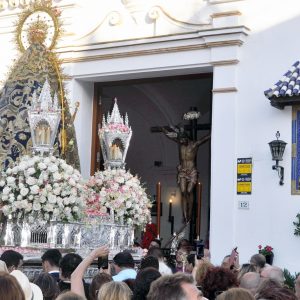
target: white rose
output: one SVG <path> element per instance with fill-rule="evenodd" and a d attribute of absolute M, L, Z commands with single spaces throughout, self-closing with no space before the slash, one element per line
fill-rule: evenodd
<path fill-rule="evenodd" d="M 130 208 L 132 206 L 132 202 L 131 201 L 127 201 L 126 204 L 126 208 Z"/>
<path fill-rule="evenodd" d="M 2 180 L 0 182 L 0 187 L 1 187 L 5 186 L 5 182 L 6 181 Z"/>
<path fill-rule="evenodd" d="M 49 203 L 48 203 L 44 206 L 44 210 L 50 212 L 54 211 L 53 210 L 53 205 Z"/>
<path fill-rule="evenodd" d="M 33 210 L 37 211 L 41 210 L 41 206 L 40 203 L 35 202 L 34 204 L 33 202 Z"/>
<path fill-rule="evenodd" d="M 35 218 L 31 216 L 28 217 L 28 222 L 32 224 L 33 223 L 35 222 Z"/>
<path fill-rule="evenodd" d="M 16 167 L 12 168 L 12 172 L 13 174 L 17 174 L 19 171 L 19 167 L 18 166 L 14 166 Z"/>
<path fill-rule="evenodd" d="M 8 195 L 10 193 L 11 189 L 11 188 L 6 186 L 6 188 L 5 186 L 2 192 L 3 195 Z"/>
<path fill-rule="evenodd" d="M 78 212 L 79 210 L 80 209 L 76 206 L 75 205 L 72 209 L 73 212 Z"/>
<path fill-rule="evenodd" d="M 24 188 L 21 189 L 20 193 L 23 197 L 27 195 L 29 191 L 29 189 L 24 187 Z"/>
<path fill-rule="evenodd" d="M 49 203 L 55 204 L 57 201 L 56 196 L 54 195 L 49 195 L 48 198 Z"/>
<path fill-rule="evenodd" d="M 66 215 L 70 215 L 71 213 L 71 208 L 69 207 L 65 207 L 64 211 Z"/>
<path fill-rule="evenodd" d="M 12 175 L 12 170 L 13 169 L 9 168 L 6 170 L 6 174 L 10 175 L 11 173 Z"/>
<path fill-rule="evenodd" d="M 106 191 L 102 190 L 100 192 L 100 196 L 102 197 L 106 197 L 107 194 Z"/>
<path fill-rule="evenodd" d="M 39 187 L 36 185 L 34 185 L 30 187 L 31 193 L 35 195 L 39 193 Z"/>
<path fill-rule="evenodd" d="M 53 214 L 54 216 L 58 216 L 60 213 L 59 209 L 56 208 L 53 210 Z"/>
<path fill-rule="evenodd" d="M 48 183 L 45 187 L 48 192 L 51 191 L 52 191 L 52 186 L 49 184 Z"/>
<path fill-rule="evenodd" d="M 7 184 L 9 185 L 13 185 L 15 182 L 16 178 L 11 176 L 7 177 L 6 181 L 7 179 Z"/>
<path fill-rule="evenodd" d="M 26 200 L 22 200 L 21 202 L 21 206 L 24 210 L 28 205 L 28 201 Z"/>
<path fill-rule="evenodd" d="M 75 186 L 76 184 L 75 180 L 72 178 L 70 178 L 69 183 L 71 186 Z"/>
<path fill-rule="evenodd" d="M 4 215 L 6 215 L 10 214 L 11 210 L 10 212 L 10 207 L 8 205 L 4 205 L 2 208 L 2 213 L 3 211 Z"/>
<path fill-rule="evenodd" d="M 70 202 L 68 198 L 64 198 L 63 201 L 64 205 L 69 205 Z"/>
<path fill-rule="evenodd" d="M 53 175 L 53 179 L 57 181 L 61 180 L 61 175 L 57 172 L 56 171 Z"/>
<path fill-rule="evenodd" d="M 46 198 L 45 196 L 41 196 L 39 200 L 41 204 L 42 203 L 45 203 L 47 199 Z"/>
<path fill-rule="evenodd" d="M 8 199 L 8 195 L 2 195 L 2 201 L 7 201 Z"/>
<path fill-rule="evenodd" d="M 18 195 L 17 198 L 17 200 L 22 200 L 22 196 L 20 195 Z"/>
<path fill-rule="evenodd" d="M 59 188 L 55 188 L 53 191 L 54 194 L 56 195 L 60 195 L 61 189 Z"/>
<path fill-rule="evenodd" d="M 53 173 L 54 173 L 58 171 L 58 167 L 54 164 L 51 164 L 48 168 L 49 171 Z"/>
<path fill-rule="evenodd" d="M 29 176 L 34 174 L 36 171 L 35 169 L 31 167 L 31 169 L 30 167 L 27 171 L 27 175 L 29 175 Z"/>
<path fill-rule="evenodd" d="M 45 170 L 47 167 L 47 165 L 45 163 L 41 162 L 38 164 L 38 168 L 41 170 Z"/>
<path fill-rule="evenodd" d="M 23 161 L 19 164 L 19 170 L 21 171 L 25 171 L 23 170 L 27 169 L 28 165 L 27 162 Z"/>
<path fill-rule="evenodd" d="M 32 185 L 36 184 L 37 181 L 36 178 L 30 176 L 30 178 L 29 176 L 26 180 L 26 182 L 28 185 Z"/>

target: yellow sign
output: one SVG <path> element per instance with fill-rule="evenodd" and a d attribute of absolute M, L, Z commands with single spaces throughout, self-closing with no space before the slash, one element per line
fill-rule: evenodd
<path fill-rule="evenodd" d="M 237 192 L 240 193 L 251 193 L 252 187 L 252 183 L 250 182 L 238 182 L 237 185 Z"/>
<path fill-rule="evenodd" d="M 237 161 L 237 194 L 240 195 L 247 195 L 251 194 L 252 190 L 252 158 L 238 158 Z"/>
<path fill-rule="evenodd" d="M 238 174 L 248 174 L 252 173 L 252 164 L 238 164 L 238 166 L 237 170 Z"/>

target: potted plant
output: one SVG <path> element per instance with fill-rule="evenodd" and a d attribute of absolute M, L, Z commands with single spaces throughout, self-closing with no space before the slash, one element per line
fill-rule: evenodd
<path fill-rule="evenodd" d="M 272 265 L 274 257 L 273 248 L 271 246 L 267 245 L 265 247 L 261 247 L 263 246 L 261 245 L 258 246 L 259 252 L 260 254 L 264 255 L 266 259 L 266 263 L 270 264 L 271 265 Z"/>

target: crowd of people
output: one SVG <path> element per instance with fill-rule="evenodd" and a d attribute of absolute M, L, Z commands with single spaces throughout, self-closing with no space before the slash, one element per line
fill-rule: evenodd
<path fill-rule="evenodd" d="M 200 257 L 193 251 L 187 240 L 183 240 L 179 243 L 175 259 L 166 258 L 158 240 L 154 240 L 145 255 L 139 263 L 135 262 L 130 252 L 124 251 L 116 254 L 108 266 L 103 265 L 90 282 L 86 282 L 85 275 L 88 268 L 99 258 L 108 257 L 109 249 L 103 246 L 92 251 L 84 259 L 77 254 L 73 253 L 62 255 L 58 249 L 49 249 L 41 257 L 43 271 L 31 282 L 22 270 L 23 256 L 14 250 L 5 250 L 0 257 L 0 300 L 142 300 L 195 300 L 252 300 L 256 299 L 267 300 L 300 300 L 300 276 L 295 283 L 295 291 L 285 286 L 283 272 L 279 267 L 268 265 L 263 255 L 255 254 L 249 259 L 249 263 L 239 265 L 237 252 L 233 251 L 231 255 L 227 255 L 219 266 L 214 266 L 210 261 L 210 252 L 206 248 Z"/>

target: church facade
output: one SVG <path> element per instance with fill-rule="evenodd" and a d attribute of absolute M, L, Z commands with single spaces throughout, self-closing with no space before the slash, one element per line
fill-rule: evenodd
<path fill-rule="evenodd" d="M 213 263 L 220 264 L 223 257 L 238 245 L 241 263 L 247 262 L 251 255 L 258 251 L 258 245 L 272 245 L 275 255 L 274 264 L 295 272 L 300 260 L 297 254 L 300 239 L 293 234 L 297 214 L 300 210 L 299 195 L 292 194 L 292 107 L 288 106 L 281 110 L 272 107 L 264 94 L 299 58 L 300 44 L 296 37 L 296 29 L 300 24 L 300 8 L 294 5 L 292 0 L 285 1 L 284 10 L 281 1 L 239 0 L 190 0 L 184 1 L 138 0 L 89 1 L 57 0 L 52 2 L 57 5 L 63 17 L 65 30 L 56 50 L 63 62 L 64 71 L 68 76 L 65 83 L 68 89 L 71 108 L 77 100 L 81 104 L 75 121 L 82 175 L 87 178 L 95 168 L 98 157 L 96 146 L 97 132 L 97 117 L 94 112 L 105 113 L 95 109 L 106 96 L 100 92 L 108 86 L 120 86 L 123 81 L 138 84 L 140 79 L 149 82 L 153 79 L 194 77 L 211 78 L 211 83 L 199 82 L 210 89 L 205 95 L 211 103 L 210 116 L 203 115 L 203 119 L 211 121 L 211 143 L 206 155 L 199 150 L 198 156 L 206 156 L 198 164 L 199 168 L 206 162 L 205 172 L 200 174 L 203 187 L 201 238 L 206 239 L 208 234 Z M 147 182 L 152 190 L 158 180 L 164 181 L 162 227 L 168 225 L 168 200 L 170 194 L 180 197 L 176 183 L 176 165 L 177 153 L 173 145 L 162 136 L 152 134 L 148 141 L 139 136 L 141 147 L 156 153 L 152 160 L 165 162 L 166 168 L 152 168 L 146 163 L 149 158 L 147 152 L 140 155 L 134 152 L 138 162 L 130 161 L 144 166 Z M 144 88 L 143 93 L 147 94 L 152 104 L 136 102 L 135 107 L 128 108 L 129 122 L 131 112 L 138 115 L 137 133 L 140 125 L 148 127 L 180 122 L 180 115 L 174 104 L 165 102 L 158 94 Z M 0 5 L 0 41 L 1 45 L 0 76 L 4 80 L 8 65 L 17 55 L 11 44 L 14 21 L 22 6 L 31 1 L 1 0 Z M 272 170 L 273 162 L 268 143 L 275 139 L 277 130 L 287 144 L 281 164 L 285 169 L 284 185 L 280 185 L 277 173 Z M 245 192 L 238 189 L 238 159 L 251 158 L 251 188 Z M 180 206 L 178 200 L 174 205 L 175 227 L 180 228 Z M 117 96 L 122 109 L 122 93 L 115 90 Z M 184 114 L 184 105 L 178 105 Z M 136 111 L 145 110 L 144 116 Z M 168 233 L 163 231 L 166 241 Z"/>

